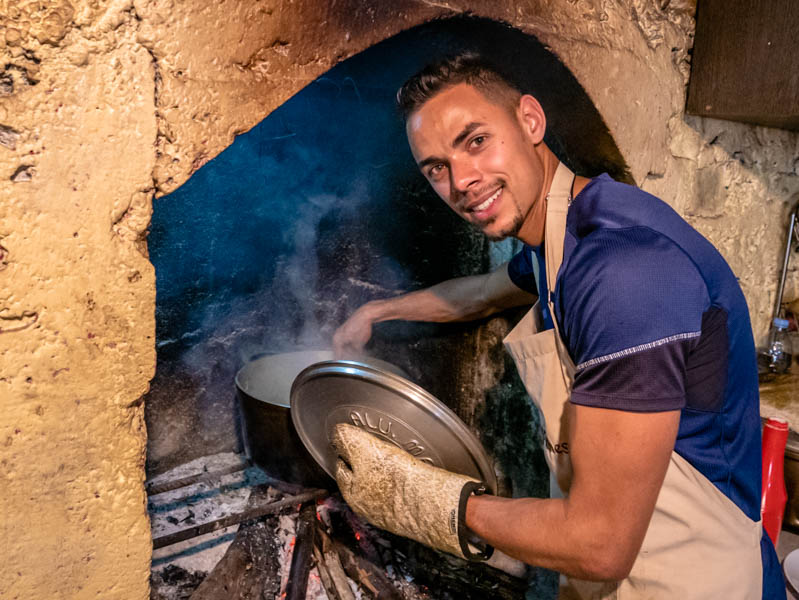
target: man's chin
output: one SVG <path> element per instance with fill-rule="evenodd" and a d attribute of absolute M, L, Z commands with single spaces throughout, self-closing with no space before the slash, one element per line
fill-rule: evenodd
<path fill-rule="evenodd" d="M 490 241 L 497 242 L 504 240 L 510 237 L 515 237 L 520 231 L 523 221 L 522 219 L 516 219 L 506 227 L 502 228 L 496 226 L 496 222 L 493 221 L 477 226 Z"/>
<path fill-rule="evenodd" d="M 494 233 L 484 232 L 485 236 L 492 242 L 499 242 L 504 240 L 512 236 L 512 234 L 503 232 L 498 233 Z"/>

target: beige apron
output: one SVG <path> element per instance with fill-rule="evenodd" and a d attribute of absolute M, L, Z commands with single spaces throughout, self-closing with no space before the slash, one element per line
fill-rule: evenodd
<path fill-rule="evenodd" d="M 761 524 L 750 519 L 726 496 L 676 452 L 672 452 L 666 475 L 641 549 L 628 578 L 619 582 L 601 583 L 581 581 L 571 578 L 561 589 L 560 598 L 603 599 L 726 599 L 760 599 L 762 591 Z M 560 337 L 551 296 L 562 260 L 566 218 L 574 176 L 561 162 L 556 172 L 547 200 L 545 232 L 545 253 L 547 285 L 550 298 L 541 298 L 504 340 L 530 396 L 543 415 L 546 429 L 546 455 L 548 463 L 560 490 L 552 486 L 555 497 L 559 490 L 567 494 L 571 480 L 568 432 L 569 401 L 575 368 Z M 556 328 L 542 331 L 539 304 L 542 300 L 546 303 Z"/>

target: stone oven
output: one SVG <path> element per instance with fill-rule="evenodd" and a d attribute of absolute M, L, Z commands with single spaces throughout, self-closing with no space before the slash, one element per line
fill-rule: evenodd
<path fill-rule="evenodd" d="M 509 258 L 519 245 L 510 240 L 492 245 L 449 211 L 434 195 L 413 162 L 392 100 L 398 86 L 430 58 L 469 47 L 510 68 L 515 78 L 543 102 L 550 125 L 549 144 L 580 173 L 610 172 L 618 179 L 629 179 L 627 168 L 598 111 L 568 69 L 535 38 L 494 20 L 457 17 L 424 24 L 384 41 L 337 65 L 307 86 L 197 172 L 182 187 L 155 201 L 147 248 L 156 270 L 156 344 L 159 364 L 144 406 L 149 433 L 148 472 L 152 476 L 175 464 L 216 451 L 235 450 L 239 441 L 231 381 L 239 368 L 258 355 L 329 347 L 334 328 L 364 302 L 436 283 L 450 277 L 484 272 Z M 416 381 L 441 398 L 487 438 L 507 440 L 507 435 L 488 422 L 510 413 L 523 422 L 527 403 L 497 343 L 505 328 L 498 322 L 440 327 L 393 323 L 378 324 L 369 353 L 394 362 Z M 505 406 L 503 384 L 516 390 L 515 410 Z M 527 443 L 540 447 L 534 424 Z M 521 464 L 507 467 L 522 472 Z"/>
<path fill-rule="evenodd" d="M 231 254 L 223 235 L 228 213 L 190 202 L 191 186 L 214 190 L 213 174 L 246 144 L 295 133 L 271 119 L 296 109 L 291 101 L 313 104 L 305 94 L 338 85 L 342 96 L 379 103 L 390 85 L 442 39 L 477 38 L 517 61 L 550 59 L 542 94 L 551 102 L 550 121 L 553 142 L 576 169 L 592 174 L 606 169 L 665 199 L 718 246 L 739 277 L 751 310 L 756 339 L 764 338 L 773 300 L 789 200 L 797 193 L 797 134 L 683 115 L 694 26 L 692 0 L 437 2 L 414 0 L 390 3 L 325 0 L 185 2 L 176 0 L 52 1 L 0 0 L 0 169 L 0 277 L 5 281 L 0 308 L 1 395 L 5 409 L 0 420 L 4 575 L 0 584 L 1 597 L 147 598 L 151 543 L 144 488 L 146 448 L 145 411 L 162 414 L 152 421 L 150 466 L 154 471 L 191 456 L 190 444 L 164 450 L 158 428 L 172 422 L 177 429 L 191 410 L 165 401 L 177 392 L 194 402 L 198 381 L 184 378 L 185 390 L 171 388 L 186 363 L 178 361 L 197 330 L 210 341 L 235 330 L 241 323 L 219 318 L 213 328 L 195 311 L 189 324 L 159 312 L 159 348 L 156 352 L 156 292 L 177 298 L 180 274 L 169 252 L 182 247 L 187 258 Z M 413 255 L 439 243 L 423 225 L 449 216 L 426 198 L 417 181 L 395 171 L 387 182 L 297 191 L 309 208 L 329 211 L 313 223 L 322 258 L 353 269 L 348 278 L 394 291 L 489 267 L 512 250 L 507 245 L 493 248 L 453 225 L 445 243 L 460 256 L 451 262 L 425 261 Z M 429 360 L 444 346 L 471 357 L 479 348 L 486 361 L 448 370 L 449 364 L 435 365 L 442 378 L 412 372 L 475 426 L 489 391 L 502 382 L 505 370 L 497 343 L 507 323 L 502 318 L 475 328 L 397 329 L 378 336 L 375 352 L 394 352 L 392 339 L 421 340 L 413 350 Z M 392 248 L 373 238 L 367 248 L 350 248 L 335 221 L 368 238 L 363 216 L 380 223 L 385 200 L 353 210 L 364 194 L 391 186 L 403 189 L 407 200 Z M 323 335 L 374 288 L 322 278 L 316 288 L 333 318 L 316 324 Z M 406 46 L 409 52 L 360 88 L 369 55 L 396 59 Z M 285 265 L 305 242 L 294 220 L 285 224 Z M 255 314 L 245 295 L 224 298 L 219 314 Z M 208 444 L 221 448 L 237 443 L 233 417 Z M 393 258 L 380 282 L 369 269 L 375 255 Z M 563 102 L 575 103 L 579 117 L 573 120 Z M 175 243 L 182 231 L 204 234 Z M 259 342 L 274 332 L 261 322 Z M 197 296 L 183 296 L 183 303 L 197 308 Z M 397 241 L 414 233 L 413 248 Z M 299 321 L 292 330 L 296 342 L 303 329 Z M 253 209 L 244 204 L 226 207 L 231 211 Z M 412 367 L 411 353 L 399 357 Z M 259 281 L 244 272 L 240 281 Z M 346 303 L 330 303 L 346 293 Z M 207 221 L 219 217 L 217 230 Z"/>

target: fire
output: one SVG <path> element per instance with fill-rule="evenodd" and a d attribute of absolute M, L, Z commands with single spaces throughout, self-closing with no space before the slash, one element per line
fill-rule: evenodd
<path fill-rule="evenodd" d="M 296 540 L 296 536 L 293 536 L 291 540 L 289 545 L 291 549 L 292 548 L 293 548 L 295 544 Z"/>
<path fill-rule="evenodd" d="M 356 540 L 359 541 L 361 540 L 361 534 L 357 532 L 356 531 L 355 536 Z"/>

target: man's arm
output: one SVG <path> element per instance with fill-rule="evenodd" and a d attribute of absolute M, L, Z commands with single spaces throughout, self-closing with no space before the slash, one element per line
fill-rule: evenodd
<path fill-rule="evenodd" d="M 466 321 L 485 317 L 505 309 L 532 303 L 536 297 L 516 286 L 509 277 L 507 262 L 491 273 L 451 279 L 427 288 L 391 298 L 368 302 L 355 311 L 335 333 L 333 339 L 334 349 L 338 355 L 349 352 L 359 353 L 372 336 L 372 325 L 378 322 L 397 319 L 415 321 L 440 322 Z"/>
<path fill-rule="evenodd" d="M 636 413 L 575 405 L 570 405 L 570 446 L 573 476 L 568 499 L 510 499 L 488 496 L 474 496 L 469 499 L 466 510 L 466 525 L 477 535 L 500 550 L 529 564 L 545 567 L 586 580 L 620 580 L 628 575 L 642 543 L 666 472 L 678 429 L 680 412 Z"/>

